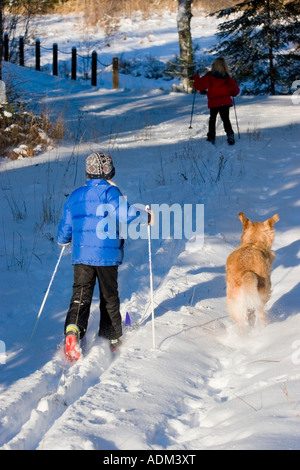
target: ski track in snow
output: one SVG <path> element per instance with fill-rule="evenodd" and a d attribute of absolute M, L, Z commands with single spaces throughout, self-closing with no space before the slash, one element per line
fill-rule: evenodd
<path fill-rule="evenodd" d="M 13 431 L 17 433 L 4 447 L 4 449 L 35 449 L 39 445 L 41 437 L 45 434 L 56 420 L 64 414 L 65 410 L 99 380 L 104 370 L 108 370 L 113 359 L 110 357 L 108 345 L 103 345 L 99 339 L 97 344 L 93 345 L 88 353 L 88 358 L 83 357 L 78 363 L 71 366 L 64 361 L 62 351 L 57 353 L 57 359 L 53 361 L 57 368 L 51 373 L 47 371 L 47 366 L 41 372 L 44 380 L 48 385 L 48 393 L 44 394 L 45 393 L 39 380 L 36 387 L 32 387 L 32 376 L 30 382 L 31 382 L 30 395 L 34 395 L 28 403 L 30 412 L 26 421 L 19 423 L 20 428 Z M 13 413 L 17 415 L 24 409 L 24 400 L 27 401 L 27 395 L 21 397 L 21 409 L 18 409 L 17 403 L 12 403 Z M 84 367 L 84 362 L 88 359 L 88 368 Z M 5 413 L 10 414 L 10 409 L 7 409 Z M 40 445 L 43 447 L 43 440 Z"/>

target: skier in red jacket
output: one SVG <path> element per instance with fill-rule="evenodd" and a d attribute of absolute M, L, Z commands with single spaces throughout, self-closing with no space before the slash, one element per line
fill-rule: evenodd
<path fill-rule="evenodd" d="M 210 111 L 209 128 L 207 136 L 207 140 L 212 143 L 215 143 L 216 129 L 216 120 L 218 113 L 219 113 L 223 123 L 229 145 L 233 145 L 235 142 L 234 135 L 229 116 L 229 110 L 233 103 L 232 97 L 234 97 L 238 95 L 240 91 L 239 87 L 233 78 L 229 74 L 228 66 L 224 58 L 216 58 L 212 65 L 211 71 L 201 77 L 197 74 L 193 75 L 194 88 L 198 91 L 207 91 L 208 105 Z"/>

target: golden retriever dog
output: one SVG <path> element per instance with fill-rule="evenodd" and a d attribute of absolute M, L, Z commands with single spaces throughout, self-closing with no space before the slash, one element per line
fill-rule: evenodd
<path fill-rule="evenodd" d="M 249 219 L 241 211 L 238 215 L 243 225 L 243 229 L 240 246 L 227 257 L 226 268 L 227 308 L 232 319 L 239 324 L 241 331 L 247 324 L 253 327 L 256 322 L 266 323 L 265 306 L 269 299 L 271 294 L 271 268 L 275 257 L 274 253 L 271 249 L 275 232 L 273 227 L 280 217 L 276 214 L 264 222 L 253 222 Z"/>

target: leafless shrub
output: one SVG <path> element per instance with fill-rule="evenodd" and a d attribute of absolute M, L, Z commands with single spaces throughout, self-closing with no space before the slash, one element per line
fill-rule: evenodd
<path fill-rule="evenodd" d="M 4 104 L 0 106 L 0 156 L 12 159 L 31 157 L 38 153 L 45 150 L 50 147 L 53 147 L 55 142 L 62 139 L 64 135 L 64 124 L 61 116 L 53 124 L 50 120 L 48 114 L 38 116 L 33 113 L 28 111 L 20 104 L 14 105 Z"/>

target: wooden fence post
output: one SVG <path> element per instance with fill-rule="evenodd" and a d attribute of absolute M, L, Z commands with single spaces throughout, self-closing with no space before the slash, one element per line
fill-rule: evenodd
<path fill-rule="evenodd" d="M 73 47 L 72 50 L 72 65 L 71 78 L 72 80 L 76 80 L 76 70 L 77 64 L 76 66 L 77 58 L 77 54 L 76 47 Z"/>
<path fill-rule="evenodd" d="M 92 53 L 91 80 L 91 86 L 97 86 L 97 52 L 94 50 Z M 113 88 L 116 89 L 119 87 L 119 72 L 118 57 L 113 57 Z M 40 72 L 41 69 L 41 46 L 40 41 L 38 38 L 35 43 L 35 69 Z M 76 81 L 77 75 L 77 51 L 76 47 L 72 47 L 71 79 Z M 53 75 L 58 76 L 58 47 L 57 43 L 53 43 Z M 9 40 L 8 33 L 4 33 L 3 38 L 3 59 L 8 62 L 9 60 Z M 24 57 L 24 39 L 21 35 L 19 38 L 19 65 L 23 67 L 25 62 Z"/>
<path fill-rule="evenodd" d="M 21 35 L 19 38 L 19 64 L 20 66 L 24 66 L 24 39 Z"/>
<path fill-rule="evenodd" d="M 37 39 L 35 45 L 36 62 L 36 67 L 35 67 L 37 71 L 40 71 L 40 41 L 41 40 Z"/>
<path fill-rule="evenodd" d="M 56 76 L 58 75 L 58 47 L 56 43 L 54 43 L 53 46 L 53 75 Z"/>
<path fill-rule="evenodd" d="M 97 53 L 98 52 L 94 51 L 92 53 L 92 64 L 91 81 L 91 85 L 93 86 L 97 86 Z"/>
<path fill-rule="evenodd" d="M 113 60 L 113 88 L 116 89 L 119 87 L 119 82 L 118 65 L 118 57 L 114 57 Z"/>

